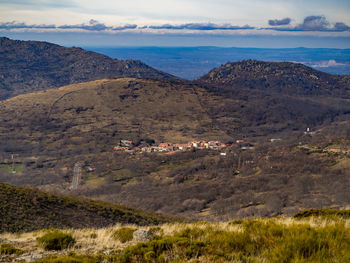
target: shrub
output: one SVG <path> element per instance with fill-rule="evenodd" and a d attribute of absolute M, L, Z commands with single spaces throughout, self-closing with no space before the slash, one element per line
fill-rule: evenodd
<path fill-rule="evenodd" d="M 189 238 L 190 239 L 200 239 L 205 233 L 204 229 L 197 227 L 187 227 L 182 230 L 174 234 L 176 235 L 176 236 Z"/>
<path fill-rule="evenodd" d="M 113 237 L 115 240 L 119 240 L 120 242 L 125 243 L 132 240 L 133 238 L 133 233 L 137 230 L 134 228 L 127 227 L 123 227 L 117 230 L 113 233 Z"/>
<path fill-rule="evenodd" d="M 91 233 L 90 236 L 90 238 L 95 239 L 97 238 L 97 233 Z"/>
<path fill-rule="evenodd" d="M 35 261 L 35 263 L 97 263 L 101 262 L 97 257 L 89 256 L 69 255 L 67 256 L 55 257 L 45 258 Z"/>
<path fill-rule="evenodd" d="M 150 145 L 152 145 L 156 142 L 154 141 L 156 140 L 152 139 L 149 138 L 145 140 L 146 143 Z"/>
<path fill-rule="evenodd" d="M 317 217 L 338 217 L 346 219 L 350 218 L 350 210 L 346 210 L 326 209 L 306 209 L 306 210 L 296 213 L 293 217 L 298 219 L 312 217 L 312 216 Z"/>
<path fill-rule="evenodd" d="M 173 259 L 183 260 L 178 262 L 183 262 L 192 258 L 196 258 L 200 257 L 203 253 L 205 248 L 205 243 L 198 241 L 192 241 L 187 238 L 179 237 L 165 237 L 158 240 L 153 240 L 149 242 L 143 243 L 139 243 L 133 246 L 126 248 L 120 256 L 118 262 L 124 263 L 131 262 L 168 262 L 170 258 Z"/>
<path fill-rule="evenodd" d="M 162 228 L 158 226 L 154 227 L 151 227 L 149 230 L 150 233 L 153 234 L 153 238 L 159 238 L 163 236 L 164 234 L 164 232 Z"/>
<path fill-rule="evenodd" d="M 10 244 L 6 243 L 2 243 L 4 244 L 0 244 L 0 255 L 10 255 L 14 254 L 19 255 L 24 253 L 24 251 L 15 247 Z"/>
<path fill-rule="evenodd" d="M 236 219 L 230 222 L 229 221 L 229 225 L 240 225 L 245 221 L 242 219 Z"/>
<path fill-rule="evenodd" d="M 350 258 L 349 248 L 350 246 L 350 239 L 344 224 L 339 224 L 337 223 L 333 225 L 320 227 L 310 227 L 310 225 L 292 225 L 284 229 L 283 236 L 279 239 L 275 239 L 273 248 L 265 254 L 268 259 L 273 262 L 347 262 Z"/>
<path fill-rule="evenodd" d="M 49 232 L 38 238 L 37 237 L 37 241 L 44 249 L 49 250 L 60 250 L 65 249 L 75 244 L 75 240 L 72 236 L 71 234 L 62 232 L 63 231 L 55 230 L 50 230 Z"/>

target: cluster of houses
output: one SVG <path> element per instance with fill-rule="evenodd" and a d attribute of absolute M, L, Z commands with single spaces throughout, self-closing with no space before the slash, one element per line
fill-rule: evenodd
<path fill-rule="evenodd" d="M 178 152 L 190 151 L 194 149 L 199 149 L 197 150 L 206 149 L 216 150 L 218 151 L 223 149 L 229 145 L 223 143 L 219 141 L 195 141 L 187 143 L 188 144 L 170 143 L 165 142 L 157 145 L 145 146 L 140 147 L 134 146 L 133 141 L 129 140 L 121 140 L 119 145 L 114 147 L 114 150 L 118 151 L 122 151 L 134 153 L 142 153 L 146 152 L 148 153 L 155 152 L 159 152 L 167 154 L 174 154 Z"/>

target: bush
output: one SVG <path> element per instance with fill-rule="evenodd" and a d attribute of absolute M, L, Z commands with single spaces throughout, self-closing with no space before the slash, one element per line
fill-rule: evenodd
<path fill-rule="evenodd" d="M 136 229 L 128 227 L 123 227 L 117 230 L 113 233 L 113 237 L 115 240 L 119 240 L 120 242 L 125 243 L 132 240 L 133 238 L 133 234 L 136 230 Z"/>
<path fill-rule="evenodd" d="M 350 210 L 346 210 L 326 209 L 307 209 L 305 210 L 297 213 L 292 217 L 299 219 L 306 218 L 314 216 L 315 217 L 338 217 L 346 219 L 350 218 Z"/>
<path fill-rule="evenodd" d="M 98 258 L 91 256 L 86 256 L 72 255 L 74 256 L 69 256 L 55 257 L 45 258 L 35 261 L 35 263 L 97 263 L 101 262 Z"/>
<path fill-rule="evenodd" d="M 65 249 L 75 244 L 75 240 L 72 236 L 71 234 L 62 232 L 63 231 L 56 230 L 52 230 L 37 239 L 37 241 L 44 249 L 49 250 L 60 250 Z"/>
<path fill-rule="evenodd" d="M 10 244 L 6 243 L 2 243 L 4 244 L 0 244 L 0 255 L 10 255 L 14 254 L 19 255 L 24 253 L 24 251 L 15 247 Z"/>
<path fill-rule="evenodd" d="M 193 241 L 187 238 L 177 237 L 165 237 L 158 240 L 154 240 L 144 243 L 139 243 L 133 246 L 126 248 L 120 256 L 118 262 L 124 263 L 133 262 L 168 262 L 168 259 L 178 259 L 183 261 L 173 261 L 176 262 L 185 262 L 192 258 L 196 258 L 200 257 L 203 253 L 205 248 L 205 243 L 198 241 Z"/>
<path fill-rule="evenodd" d="M 95 233 L 91 233 L 90 236 L 90 238 L 95 239 L 97 238 L 97 234 Z"/>
<path fill-rule="evenodd" d="M 156 236 L 162 236 L 164 233 L 163 229 L 161 227 L 157 226 L 155 227 L 151 227 L 149 230 L 149 232 L 153 234 L 154 236 L 158 235 Z"/>
<path fill-rule="evenodd" d="M 155 140 L 153 139 L 149 139 L 149 138 L 144 141 L 149 145 L 153 145 L 155 142 Z"/>

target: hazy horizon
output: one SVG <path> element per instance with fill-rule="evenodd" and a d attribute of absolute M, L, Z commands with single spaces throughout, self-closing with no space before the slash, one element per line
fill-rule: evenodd
<path fill-rule="evenodd" d="M 331 1 L 323 0 L 295 1 L 273 0 L 247 0 L 243 2 L 238 0 L 223 0 L 219 1 L 197 0 L 180 0 L 175 2 L 168 0 L 151 0 L 147 2 L 139 0 L 132 0 L 125 2 L 106 0 L 102 0 L 97 3 L 82 0 L 62 1 L 44 0 L 40 1 L 28 0 L 17 0 L 0 3 L 0 35 L 23 40 L 38 40 L 47 41 L 64 45 L 87 46 L 95 45 L 102 46 L 212 46 L 229 47 L 290 48 L 303 46 L 310 48 L 350 48 L 350 2 L 346 0 L 337 0 Z"/>

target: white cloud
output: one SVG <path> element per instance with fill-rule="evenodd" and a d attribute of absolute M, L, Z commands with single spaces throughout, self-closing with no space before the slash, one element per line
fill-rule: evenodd
<path fill-rule="evenodd" d="M 312 67 L 323 68 L 334 67 L 339 66 L 343 66 L 346 64 L 336 62 L 336 60 L 332 59 L 331 60 L 325 61 L 321 61 L 315 64 L 311 65 Z"/>

